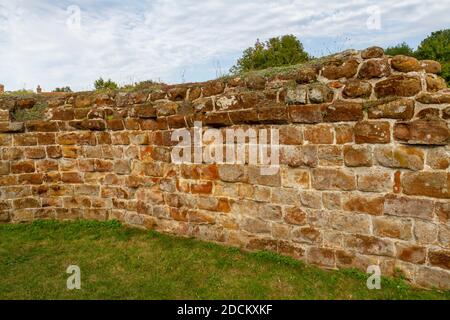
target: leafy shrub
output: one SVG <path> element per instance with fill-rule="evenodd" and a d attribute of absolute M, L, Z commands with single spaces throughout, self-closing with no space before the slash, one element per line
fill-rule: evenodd
<path fill-rule="evenodd" d="M 114 90 L 118 89 L 118 85 L 110 79 L 109 78 L 106 82 L 103 78 L 99 78 L 94 82 L 94 86 L 96 90 Z"/>
<path fill-rule="evenodd" d="M 40 120 L 44 118 L 44 114 L 47 107 L 47 104 L 43 103 L 36 103 L 32 108 L 26 109 L 15 109 L 12 113 L 12 118 L 16 121 L 22 122 L 27 121 L 36 120 Z"/>
<path fill-rule="evenodd" d="M 52 92 L 63 92 L 68 93 L 72 92 L 71 88 L 69 86 L 65 86 L 67 87 L 55 88 L 56 89 Z"/>
<path fill-rule="evenodd" d="M 414 56 L 414 50 L 405 42 L 402 43 L 395 46 L 389 47 L 385 49 L 385 53 L 392 56 L 399 55 Z"/>
<path fill-rule="evenodd" d="M 426 59 L 435 60 L 440 62 L 442 66 L 442 70 L 441 75 L 450 84 L 450 29 L 447 29 L 434 32 L 429 36 L 421 42 L 415 54 L 419 59 Z"/>
<path fill-rule="evenodd" d="M 250 47 L 245 50 L 242 57 L 238 60 L 236 65 L 231 68 L 230 72 L 235 74 L 249 71 L 266 69 L 272 67 L 276 67 L 292 65 L 308 61 L 310 57 L 304 50 L 302 43 L 293 35 L 285 35 L 285 36 L 273 38 L 264 43 L 257 40 L 254 47 Z"/>

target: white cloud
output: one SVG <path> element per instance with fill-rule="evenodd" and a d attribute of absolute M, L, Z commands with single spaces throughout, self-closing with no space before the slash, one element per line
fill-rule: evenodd
<path fill-rule="evenodd" d="M 118 1 L 80 1 L 23 0 L 19 1 L 0 0 L 0 80 L 9 89 L 34 88 L 39 84 L 49 90 L 59 86 L 69 85 L 76 90 L 89 89 L 94 80 L 100 76 L 113 79 L 123 84 L 146 79 L 159 79 L 170 82 L 179 82 L 184 69 L 186 81 L 204 80 L 215 76 L 217 60 L 225 71 L 242 50 L 251 45 L 258 38 L 263 39 L 292 32 L 300 37 L 309 51 L 316 55 L 353 47 L 360 48 L 374 44 L 387 46 L 406 40 L 417 41 L 432 31 L 448 27 L 448 13 L 450 9 L 450 0 L 430 1 L 417 0 L 389 1 L 347 0 L 332 2 L 324 0 L 283 0 L 279 1 L 259 0 L 244 1 L 238 0 L 212 0 L 208 1 L 186 0 Z M 369 16 L 366 8 L 377 4 L 381 10 L 382 30 L 369 30 L 365 24 Z M 69 6 L 78 6 L 81 11 L 81 30 L 68 27 L 67 20 L 73 12 L 66 11 Z"/>

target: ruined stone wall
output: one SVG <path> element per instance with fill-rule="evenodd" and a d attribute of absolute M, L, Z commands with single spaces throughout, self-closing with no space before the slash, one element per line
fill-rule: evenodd
<path fill-rule="evenodd" d="M 441 65 L 432 61 L 419 61 L 401 56 L 387 57 L 380 48 L 371 48 L 361 52 L 349 51 L 299 67 L 253 73 L 242 77 L 222 79 L 205 83 L 185 84 L 131 92 L 44 94 L 27 97 L 0 96 L 0 221 L 14 223 L 46 218 L 67 219 L 117 219 L 127 224 L 185 236 L 191 236 L 246 248 L 270 250 L 328 268 L 356 267 L 365 270 L 368 265 L 379 265 L 386 276 L 401 271 L 411 282 L 427 287 L 450 288 L 450 91 L 437 75 Z M 204 128 L 277 128 L 280 133 L 280 172 L 272 176 L 263 176 L 256 166 L 232 164 L 173 164 L 170 153 L 176 142 L 171 141 L 171 131 L 180 128 L 192 128 L 194 121 L 202 121 Z M 46 104 L 44 119 L 22 122 L 11 120 L 17 110 L 30 110 L 38 104 Z"/>

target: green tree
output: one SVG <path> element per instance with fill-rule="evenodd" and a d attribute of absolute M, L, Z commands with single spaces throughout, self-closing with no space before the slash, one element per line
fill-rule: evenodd
<path fill-rule="evenodd" d="M 402 43 L 395 46 L 389 47 L 385 49 L 385 53 L 392 56 L 399 55 L 414 56 L 414 50 L 405 42 Z"/>
<path fill-rule="evenodd" d="M 72 92 L 71 88 L 68 86 L 64 87 L 58 88 L 60 87 L 54 88 L 56 89 L 52 92 L 64 92 L 68 93 Z"/>
<path fill-rule="evenodd" d="M 416 56 L 420 59 L 428 59 L 435 60 L 440 62 L 442 66 L 442 70 L 441 75 L 450 84 L 450 29 L 446 29 L 434 32 L 432 34 L 422 41 L 416 52 Z"/>
<path fill-rule="evenodd" d="M 109 78 L 106 82 L 103 78 L 99 78 L 94 82 L 94 86 L 96 90 L 105 90 L 107 89 L 114 90 L 118 89 L 118 85 L 110 79 Z"/>
<path fill-rule="evenodd" d="M 254 70 L 259 70 L 273 67 L 277 67 L 291 65 L 301 63 L 309 60 L 309 55 L 304 50 L 302 43 L 293 35 L 286 35 L 281 37 L 272 38 L 264 43 L 259 40 L 257 40 L 254 46 L 246 49 L 243 53 L 242 57 L 238 59 L 237 64 L 230 69 L 231 73 L 239 73 Z"/>

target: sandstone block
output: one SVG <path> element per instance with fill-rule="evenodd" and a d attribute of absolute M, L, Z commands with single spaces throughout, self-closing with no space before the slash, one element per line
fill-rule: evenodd
<path fill-rule="evenodd" d="M 405 217 L 414 217 L 427 220 L 432 220 L 434 216 L 434 205 L 433 201 L 424 199 L 420 199 L 408 197 L 402 197 L 394 195 L 389 195 L 385 197 L 384 214 L 389 215 Z"/>
<path fill-rule="evenodd" d="M 386 118 L 404 120 L 408 120 L 412 118 L 414 114 L 414 100 L 405 98 L 400 99 L 382 99 L 374 102 L 370 102 L 364 103 L 368 110 L 368 115 L 369 119 L 377 119 Z"/>
<path fill-rule="evenodd" d="M 424 153 L 421 149 L 413 147 L 393 147 L 384 146 L 380 147 L 375 147 L 375 157 L 378 163 L 383 166 L 393 168 L 401 168 L 413 170 L 422 170 L 424 167 Z"/>
<path fill-rule="evenodd" d="M 332 122 L 353 121 L 360 121 L 363 117 L 362 104 L 360 103 L 344 101 L 337 101 L 331 105 L 327 107 L 324 113 L 324 122 Z"/>
<path fill-rule="evenodd" d="M 312 184 L 315 189 L 320 190 L 341 190 L 350 191 L 356 189 L 356 184 L 354 174 L 348 171 L 336 169 L 321 169 L 317 168 L 313 170 L 312 180 Z"/>
<path fill-rule="evenodd" d="M 417 120 L 409 122 L 403 122 L 395 124 L 394 129 L 394 135 L 395 139 L 405 143 L 414 144 L 437 145 L 446 145 L 450 139 L 450 129 L 445 121 L 432 119 L 428 119 L 424 120 Z"/>
<path fill-rule="evenodd" d="M 388 76 L 391 74 L 391 69 L 389 63 L 387 59 L 371 59 L 366 61 L 362 64 L 358 74 L 358 78 L 361 79 L 365 79 L 380 78 Z"/>
<path fill-rule="evenodd" d="M 397 55 L 393 57 L 391 61 L 392 67 L 396 70 L 401 72 L 405 72 L 418 71 L 422 69 L 422 67 L 420 63 L 416 58 L 403 55 Z"/>
<path fill-rule="evenodd" d="M 416 173 L 405 173 L 402 182 L 403 192 L 408 195 L 429 196 L 427 197 L 442 198 L 446 199 L 450 198 L 450 173 L 442 172 L 420 172 Z"/>
<path fill-rule="evenodd" d="M 368 167 L 372 166 L 372 152 L 371 148 L 367 146 L 350 145 L 344 147 L 344 155 L 345 165 L 349 167 Z"/>
<path fill-rule="evenodd" d="M 419 93 L 422 89 L 421 82 L 419 78 L 413 76 L 399 75 L 394 75 L 385 80 L 379 81 L 375 86 L 375 92 L 379 98 L 390 96 L 408 97 L 413 96 Z"/>
<path fill-rule="evenodd" d="M 372 221 L 373 225 L 373 231 L 375 236 L 382 237 L 386 237 L 404 240 L 408 241 L 412 239 L 412 223 L 411 219 L 398 218 L 394 217 L 374 217 Z"/>
<path fill-rule="evenodd" d="M 369 143 L 378 144 L 384 144 L 390 142 L 390 126 L 389 122 L 377 121 L 361 121 L 356 124 L 354 129 L 355 135 L 355 142 L 359 144 Z"/>

